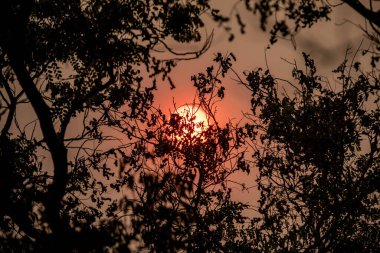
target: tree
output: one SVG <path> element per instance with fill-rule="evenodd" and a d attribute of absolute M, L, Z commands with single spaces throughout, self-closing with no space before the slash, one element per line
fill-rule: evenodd
<path fill-rule="evenodd" d="M 306 70 L 299 70 L 295 64 L 293 74 L 296 84 L 290 83 L 294 90 L 293 96 L 279 92 L 282 80 L 272 77 L 269 71 L 257 70 L 248 74 L 246 85 L 252 92 L 252 106 L 255 123 L 246 129 L 258 142 L 254 155 L 259 174 L 257 181 L 260 197 L 258 211 L 262 215 L 253 225 L 256 232 L 254 240 L 258 242 L 260 250 L 270 251 L 339 252 L 343 251 L 358 252 L 362 251 L 375 252 L 379 250 L 379 198 L 379 131 L 378 127 L 379 117 L 379 80 L 373 69 L 368 72 L 363 71 L 358 64 L 346 65 L 347 60 L 334 71 L 342 85 L 336 90 L 332 89 L 330 83 L 317 75 L 314 62 L 308 55 L 304 54 Z"/>
<path fill-rule="evenodd" d="M 358 252 L 362 251 L 373 252 L 379 251 L 379 162 L 379 71 L 377 62 L 379 58 L 379 25 L 378 12 L 374 10 L 370 0 L 369 9 L 359 1 L 341 1 L 351 7 L 366 19 L 371 28 L 362 29 L 372 43 L 370 50 L 359 48 L 351 59 L 347 57 L 339 67 L 333 71 L 336 75 L 335 88 L 330 84 L 329 80 L 318 75 L 314 62 L 309 55 L 304 54 L 305 70 L 300 69 L 295 62 L 292 74 L 294 80 L 290 81 L 272 76 L 270 70 L 258 69 L 247 74 L 244 81 L 240 80 L 252 93 L 252 113 L 250 117 L 253 123 L 246 125 L 246 133 L 256 144 L 253 157 L 259 172 L 257 180 L 260 197 L 258 208 L 259 217 L 253 220 L 251 237 L 255 250 L 269 252 Z M 302 1 L 301 5 L 293 1 L 258 1 L 252 9 L 249 5 L 252 1 L 246 1 L 247 8 L 261 13 L 261 27 L 265 30 L 269 17 L 281 12 L 283 19 L 277 19 L 271 31 L 271 43 L 276 43 L 279 34 L 291 37 L 302 28 L 311 26 L 322 19 L 328 20 L 334 6 L 327 1 Z M 360 62 L 355 59 L 359 52 L 370 57 L 370 62 Z"/>
<path fill-rule="evenodd" d="M 375 1 L 370 0 L 367 5 L 364 1 L 354 0 L 344 0 L 335 2 L 331 2 L 326 0 L 320 0 L 314 1 L 310 0 L 292 1 L 272 0 L 268 1 L 262 0 L 257 1 L 251 0 L 243 0 L 247 9 L 255 14 L 258 13 L 260 17 L 260 28 L 265 31 L 269 25 L 269 24 L 274 23 L 270 31 L 271 36 L 270 41 L 272 44 L 276 42 L 279 37 L 287 38 L 289 36 L 294 44 L 294 36 L 302 29 L 311 27 L 318 22 L 331 20 L 330 15 L 334 8 L 338 8 L 342 5 L 346 5 L 350 7 L 361 16 L 365 19 L 365 26 L 358 25 L 362 29 L 369 39 L 379 45 L 379 35 L 380 19 L 378 14 L 378 10 L 374 9 L 377 7 Z M 240 16 L 238 16 L 239 24 L 244 25 L 241 21 Z M 272 15 L 275 19 L 273 23 L 271 19 Z"/>
<path fill-rule="evenodd" d="M 305 54 L 305 71 L 294 65 L 293 82 L 271 76 L 270 70 L 256 69 L 243 78 L 231 67 L 236 56 L 216 54 L 216 64 L 191 79 L 198 90 L 194 106 L 204 109 L 210 118 L 207 126 L 191 121 L 194 115 L 190 112 L 184 115 L 175 112 L 168 116 L 153 106 L 157 78 L 164 78 L 174 88 L 169 72 L 178 61 L 197 58 L 210 47 L 212 36 L 206 38 L 202 49 L 195 52 L 177 52 L 167 45 L 168 39 L 183 43 L 202 41 L 203 13 L 207 13 L 233 36 L 229 24 L 232 19 L 210 6 L 209 1 L 142 0 L 136 1 L 15 1 L 5 0 L 0 3 L 0 15 L 8 21 L 0 23 L 0 114 L 1 120 L 0 151 L 0 250 L 6 252 L 126 252 L 141 250 L 153 252 L 198 252 L 379 251 L 379 108 L 378 104 L 379 74 L 377 63 L 379 59 L 379 19 L 371 0 L 367 7 L 359 1 L 343 1 L 365 18 L 370 26 L 364 28 L 365 35 L 372 41 L 372 48 L 357 51 L 370 56 L 370 64 L 346 60 L 335 71 L 342 88 L 333 90 L 327 81 L 317 74 L 313 60 Z M 260 16 L 261 28 L 266 30 L 271 17 L 275 17 L 270 43 L 275 43 L 279 35 L 290 38 L 294 43 L 294 36 L 300 29 L 311 26 L 321 20 L 328 20 L 335 6 L 326 1 L 255 1 L 245 0 L 246 9 Z M 220 127 L 215 117 L 214 102 L 224 97 L 223 78 L 232 71 L 252 94 L 250 122 L 243 126 L 229 124 Z M 257 169 L 259 173 L 257 181 L 260 197 L 256 218 L 245 217 L 244 212 L 251 206 L 232 200 L 229 176 L 236 171 L 248 172 Z M 20 127 L 18 113 L 26 104 L 32 107 L 37 120 Z M 162 48 L 174 58 L 170 60 L 159 59 Z M 246 24 L 237 12 L 237 21 L 242 33 Z M 248 155 L 252 150 L 254 167 Z"/>
<path fill-rule="evenodd" d="M 199 89 L 197 95 L 199 99 L 198 103 L 194 102 L 192 106 L 181 115 L 176 111 L 168 118 L 161 110 L 152 108 L 145 120 L 132 122 L 118 110 L 109 115 L 120 126 L 120 130 L 128 137 L 130 145 L 127 152 L 121 152 L 122 157 L 119 178 L 110 186 L 120 192 L 124 187 L 124 195 L 119 208 L 120 212 L 117 217 L 125 217 L 124 222 L 131 225 L 125 228 L 125 237 L 134 239 L 139 249 L 147 249 L 152 252 L 230 252 L 243 251 L 248 247 L 244 230 L 247 219 L 242 212 L 246 209 L 247 205 L 231 199 L 231 190 L 229 176 L 236 171 L 249 172 L 249 167 L 244 157 L 243 143 L 239 136 L 239 128 L 234 127 L 231 123 L 222 128 L 215 119 L 213 111 L 215 100 L 221 97 L 220 77 L 227 71 L 221 65 L 233 60 L 229 57 L 224 58 L 219 55 L 215 59 L 219 67 L 209 67 L 206 72 L 192 77 L 195 86 Z M 209 114 L 208 122 L 194 123 L 195 112 L 201 108 Z"/>
<path fill-rule="evenodd" d="M 99 149 L 112 138 L 106 135 L 106 129 L 120 127 L 120 120 L 130 122 L 147 120 L 148 111 L 151 107 L 157 77 L 169 78 L 168 74 L 178 60 L 196 58 L 209 47 L 211 37 L 206 39 L 203 48 L 196 52 L 177 53 L 166 44 L 168 38 L 182 43 L 202 40 L 199 29 L 204 25 L 200 14 L 207 11 L 216 21 L 219 15 L 210 8 L 207 1 L 1 1 L 0 14 L 8 22 L 2 22 L 0 40 L 1 68 L 0 79 L 2 123 L 0 147 L 1 208 L 1 250 L 10 252 L 29 251 L 103 251 L 108 247 L 128 245 L 132 239 L 127 237 L 123 239 L 124 225 L 114 218 L 118 202 L 108 196 L 111 187 L 106 183 L 116 176 L 109 163 L 115 153 L 123 149 L 124 145 L 104 150 Z M 40 138 L 22 128 L 17 132 L 11 131 L 11 124 L 17 124 L 16 111 L 26 103 L 30 105 L 38 118 L 34 127 L 41 128 Z M 160 60 L 156 47 L 162 47 L 177 58 L 173 60 Z M 111 115 L 113 111 L 124 112 L 119 121 L 112 119 Z M 41 160 L 40 153 L 48 152 L 50 159 Z M 151 84 L 145 81 L 143 72 L 152 78 Z M 107 213 L 115 219 L 101 220 Z M 77 128 L 76 132 L 67 131 L 72 125 Z"/>

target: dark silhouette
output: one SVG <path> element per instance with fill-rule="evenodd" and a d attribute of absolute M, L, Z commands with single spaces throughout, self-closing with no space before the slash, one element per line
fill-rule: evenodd
<path fill-rule="evenodd" d="M 286 80 L 272 76 L 270 70 L 259 69 L 246 74 L 246 79 L 240 78 L 241 82 L 252 92 L 252 115 L 253 123 L 246 126 L 246 132 L 255 144 L 254 160 L 259 173 L 257 180 L 260 197 L 257 210 L 262 215 L 252 223 L 252 245 L 259 252 L 380 252 L 379 201 L 380 180 L 379 147 L 379 71 L 380 19 L 379 10 L 374 1 L 365 4 L 360 1 L 343 1 L 337 5 L 333 5 L 328 1 L 252 1 L 246 0 L 247 9 L 260 13 L 262 29 L 265 30 L 271 17 L 276 17 L 271 33 L 271 43 L 275 43 L 279 36 L 290 38 L 293 43 L 295 34 L 302 28 L 309 27 L 321 20 L 328 20 L 332 10 L 346 3 L 365 19 L 366 25 L 361 28 L 370 43 L 368 47 L 355 50 L 348 50 L 343 63 L 334 70 L 336 78 L 333 82 L 319 75 L 313 60 L 304 53 L 305 69 L 300 68 L 295 62 L 292 74 L 294 80 Z M 358 55 L 364 56 L 360 62 Z"/>
<path fill-rule="evenodd" d="M 346 66 L 346 61 L 335 70 L 340 86 L 333 90 L 330 83 L 318 75 L 312 59 L 304 54 L 306 68 L 302 70 L 295 67 L 293 71 L 294 82 L 289 83 L 271 76 L 269 71 L 260 70 L 249 73 L 245 84 L 252 92 L 252 106 L 256 122 L 248 127 L 247 133 L 254 136 L 258 144 L 254 157 L 259 173 L 257 181 L 260 197 L 258 210 L 262 217 L 253 224 L 253 231 L 259 231 L 252 240 L 256 242 L 259 250 L 265 249 L 271 252 L 286 250 L 292 252 L 304 251 L 309 252 L 379 252 L 379 202 L 378 198 L 379 188 L 379 130 L 377 126 L 379 121 L 379 99 L 377 93 L 379 89 L 379 77 L 366 74 L 357 64 Z M 292 88 L 292 95 L 281 93 L 281 87 Z"/>
<path fill-rule="evenodd" d="M 176 52 L 166 43 L 169 38 L 181 43 L 201 41 L 202 14 L 206 13 L 228 31 L 233 41 L 234 31 L 230 29 L 231 17 L 222 14 L 207 1 L 118 1 L 61 1 L 5 0 L 0 2 L 0 15 L 6 22 L 0 22 L 0 204 L 0 252 L 126 252 L 146 250 L 154 252 L 380 252 L 379 193 L 380 182 L 379 163 L 380 114 L 379 107 L 379 16 L 371 0 L 367 7 L 359 1 L 343 1 L 366 19 L 369 25 L 362 29 L 372 44 L 365 50 L 360 48 L 334 71 L 337 79 L 334 85 L 317 74 L 316 66 L 309 55 L 304 54 L 305 69 L 294 66 L 293 81 L 272 77 L 270 70 L 256 69 L 242 77 L 231 68 L 236 56 L 216 54 L 215 64 L 192 78 L 197 91 L 194 109 L 201 108 L 209 117 L 207 126 L 194 122 L 192 113 L 166 115 L 153 106 L 157 78 L 167 79 L 171 87 L 175 87 L 169 73 L 178 61 L 196 59 L 210 47 L 212 36 L 204 39 L 204 46 L 197 52 Z M 321 20 L 327 20 L 335 7 L 327 1 L 255 1 L 245 0 L 246 9 L 260 16 L 261 29 L 265 30 L 271 18 L 275 17 L 270 43 L 275 43 L 279 35 L 294 41 L 294 36 L 300 29 L 311 26 Z M 232 75 L 252 93 L 250 121 L 243 126 L 219 125 L 214 114 L 216 102 L 224 97 L 223 77 Z M 232 200 L 229 176 L 236 171 L 248 173 L 252 170 L 258 171 L 257 190 L 251 193 L 260 195 L 259 203 L 250 205 Z M 18 114 L 27 106 L 34 112 L 29 123 L 20 127 Z M 235 20 L 244 34 L 246 25 L 238 12 Z M 356 61 L 357 53 L 369 57 L 369 63 Z M 168 60 L 160 60 L 161 48 L 173 58 Z M 246 217 L 243 212 L 256 207 L 255 217 Z"/>
<path fill-rule="evenodd" d="M 1 251 L 8 252 L 34 251 L 38 252 L 103 251 L 107 247 L 121 248 L 129 244 L 138 234 L 138 230 L 131 234 L 125 234 L 115 208 L 119 204 L 108 196 L 114 173 L 107 160 L 122 147 L 102 152 L 89 143 L 105 143 L 109 139 L 105 135 L 104 128 L 120 127 L 120 120 L 145 120 L 153 99 L 155 85 L 147 84 L 139 72 L 145 70 L 153 80 L 158 76 L 166 78 L 178 60 L 196 58 L 208 48 L 210 40 L 206 40 L 204 47 L 199 51 L 178 54 L 166 44 L 167 37 L 183 43 L 201 40 L 199 29 L 203 24 L 199 14 L 211 11 L 206 1 L 185 4 L 174 1 L 7 1 L 0 3 L 0 15 L 4 21 L 0 26 L 0 37 L 1 71 L 0 76 L 2 125 L 0 148 L 1 208 Z M 29 103 L 37 117 L 36 131 L 41 130 L 42 138 L 37 138 L 21 129 L 11 132 L 11 125 L 17 123 L 16 112 L 22 103 Z M 160 60 L 154 52 L 157 46 L 166 48 L 169 53 L 176 56 L 176 60 Z M 114 111 L 123 112 L 122 118 L 114 120 L 110 117 Z M 40 156 L 44 149 L 49 153 L 49 158 L 41 160 Z M 67 129 L 74 124 L 78 131 L 71 133 Z M 106 213 L 113 217 L 106 221 Z M 71 156 L 68 152 L 77 154 Z M 211 15 L 217 17 L 217 13 Z"/>

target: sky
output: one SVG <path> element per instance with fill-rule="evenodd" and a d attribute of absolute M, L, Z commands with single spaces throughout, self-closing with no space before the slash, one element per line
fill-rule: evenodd
<path fill-rule="evenodd" d="M 260 30 L 258 17 L 244 10 L 244 4 L 236 6 L 246 24 L 246 34 L 242 35 L 238 34 L 232 42 L 227 41 L 229 36 L 224 30 L 219 28 L 212 22 L 206 22 L 205 34 L 214 31 L 214 37 L 210 49 L 203 55 L 195 60 L 179 62 L 177 67 L 173 70 L 171 77 L 176 85 L 176 89 L 170 89 L 169 83 L 161 83 L 155 97 L 155 106 L 161 108 L 164 112 L 173 111 L 173 101 L 177 107 L 190 103 L 194 100 L 195 90 L 190 79 L 191 75 L 204 71 L 206 67 L 211 65 L 215 54 L 219 52 L 225 55 L 232 52 L 238 60 L 233 66 L 234 70 L 244 78 L 243 72 L 253 70 L 259 67 L 266 69 L 266 65 L 275 77 L 291 80 L 291 71 L 293 66 L 285 61 L 297 63 L 299 67 L 303 67 L 302 52 L 310 54 L 315 61 L 318 73 L 334 81 L 334 76 L 332 72 L 343 60 L 347 49 L 354 51 L 359 47 L 363 36 L 362 32 L 353 23 L 362 24 L 363 19 L 348 7 L 342 6 L 335 8 L 331 16 L 331 22 L 322 22 L 317 24 L 310 29 L 303 29 L 295 38 L 295 45 L 289 40 L 280 40 L 268 49 L 269 41 L 269 33 Z M 223 80 L 223 85 L 226 89 L 224 98 L 217 106 L 216 117 L 221 126 L 230 121 L 236 123 L 243 119 L 243 112 L 250 112 L 250 92 L 240 84 L 230 75 Z M 236 184 L 235 199 L 253 204 L 259 197 L 255 192 L 255 179 L 257 174 L 253 168 L 252 172 L 249 176 L 240 173 L 232 175 L 231 179 L 252 187 L 250 191 L 241 192 Z M 219 1 L 212 2 L 218 7 L 222 9 L 225 13 L 229 13 L 235 1 Z M 180 45 L 172 43 L 172 47 L 179 51 L 193 50 L 201 47 L 202 43 L 186 45 Z M 234 31 L 239 31 L 237 26 Z"/>
<path fill-rule="evenodd" d="M 291 62 L 295 61 L 302 67 L 302 51 L 309 53 L 315 59 L 319 73 L 333 80 L 333 75 L 331 71 L 341 63 L 348 48 L 356 49 L 361 42 L 362 32 L 347 20 L 357 24 L 363 21 L 354 11 L 344 6 L 336 8 L 332 15 L 332 21 L 319 23 L 311 29 L 302 30 L 295 38 L 295 48 L 289 40 L 281 40 L 266 50 L 269 44 L 269 33 L 259 30 L 259 18 L 244 10 L 243 4 L 236 6 L 246 24 L 246 35 L 238 34 L 232 42 L 228 41 L 228 34 L 209 19 L 203 32 L 209 34 L 213 31 L 214 37 L 210 49 L 197 59 L 188 61 L 180 61 L 170 75 L 176 85 L 176 89 L 170 89 L 170 85 L 166 82 L 158 83 L 158 89 L 155 95 L 155 106 L 160 108 L 165 112 L 174 111 L 174 102 L 178 108 L 182 105 L 192 103 L 195 95 L 195 89 L 192 85 L 191 76 L 200 72 L 205 71 L 206 67 L 211 65 L 215 54 L 219 52 L 225 55 L 232 52 L 236 56 L 237 61 L 232 68 L 243 77 L 243 72 L 252 70 L 261 67 L 265 69 L 267 65 L 274 76 L 290 80 L 292 66 L 283 59 Z M 230 75 L 223 80 L 223 85 L 226 89 L 224 98 L 217 106 L 216 117 L 221 126 L 230 121 L 237 124 L 243 117 L 243 112 L 250 112 L 250 92 L 240 84 Z M 238 174 L 232 176 L 232 180 L 241 182 L 254 189 L 254 180 L 257 174 L 253 171 L 249 176 Z M 31 117 L 35 117 L 30 108 L 17 110 L 19 122 L 21 126 L 25 125 L 30 122 Z M 193 51 L 202 47 L 202 42 L 195 44 L 182 44 L 170 43 L 171 47 L 179 51 Z M 221 8 L 224 14 L 229 13 L 235 1 L 223 0 L 213 0 L 214 7 Z M 239 200 L 252 203 L 258 196 L 249 192 L 235 191 L 235 197 Z M 28 124 L 29 134 L 33 131 L 33 124 Z M 239 29 L 235 25 L 234 30 L 238 33 Z M 72 129 L 75 129 L 75 125 L 71 125 Z"/>
<path fill-rule="evenodd" d="M 173 101 L 177 107 L 190 103 L 194 100 L 195 90 L 190 79 L 192 75 L 205 71 L 206 67 L 212 65 L 215 54 L 219 52 L 225 55 L 232 52 L 236 56 L 237 60 L 233 67 L 243 78 L 243 72 L 253 70 L 259 67 L 266 68 L 267 64 L 274 77 L 289 78 L 293 66 L 283 60 L 302 62 L 301 52 L 309 53 L 316 61 L 319 72 L 331 79 L 332 75 L 331 70 L 336 67 L 343 60 L 347 47 L 355 48 L 359 46 L 362 36 L 362 32 L 352 24 L 344 23 L 345 19 L 349 18 L 351 22 L 360 23 L 361 19 L 356 13 L 346 6 L 337 7 L 332 14 L 332 22 L 323 22 L 316 25 L 311 29 L 302 30 L 295 38 L 296 49 L 289 40 L 280 40 L 268 50 L 266 50 L 269 44 L 269 33 L 259 30 L 259 17 L 245 11 L 243 3 L 236 6 L 246 25 L 246 34 L 242 35 L 237 34 L 239 29 L 235 23 L 233 28 L 236 32 L 235 40 L 228 42 L 229 35 L 206 16 L 206 25 L 203 33 L 210 34 L 213 30 L 214 36 L 210 49 L 196 60 L 182 61 L 172 70 L 171 77 L 176 85 L 176 89 L 170 89 L 170 85 L 166 82 L 160 82 L 155 97 L 155 106 L 166 112 L 174 110 Z M 237 83 L 231 75 L 223 80 L 223 85 L 226 89 L 225 99 L 218 104 L 217 118 L 221 124 L 227 123 L 229 119 L 238 122 L 242 117 L 242 113 L 250 110 L 250 95 L 247 89 Z M 213 0 L 211 5 L 221 9 L 224 14 L 230 13 L 235 1 L 223 0 Z M 34 114 L 29 107 L 17 111 L 20 126 L 30 123 L 31 114 Z M 201 48 L 203 41 L 196 44 L 183 44 L 171 43 L 170 46 L 179 51 L 193 51 Z M 27 127 L 33 129 L 33 123 Z"/>
<path fill-rule="evenodd" d="M 165 110 L 173 107 L 173 97 L 177 106 L 182 104 L 191 103 L 195 93 L 190 76 L 203 71 L 212 64 L 213 57 L 219 52 L 225 55 L 231 52 L 236 56 L 237 60 L 233 67 L 244 78 L 243 72 L 253 70 L 259 67 L 266 68 L 266 60 L 271 73 L 275 76 L 288 79 L 293 67 L 283 59 L 291 62 L 295 61 L 302 67 L 302 52 L 308 53 L 315 59 L 319 73 L 327 77 L 332 78 L 331 70 L 339 65 L 343 59 L 347 48 L 355 49 L 359 46 L 362 36 L 362 32 L 352 24 L 343 22 L 348 18 L 353 22 L 360 22 L 359 16 L 349 8 L 344 6 L 336 8 L 332 16 L 332 22 L 319 23 L 310 29 L 303 30 L 295 37 L 296 47 L 288 40 L 281 40 L 266 50 L 269 44 L 269 33 L 259 30 L 259 18 L 244 10 L 244 4 L 236 6 L 247 26 L 245 35 L 237 35 L 232 42 L 228 42 L 229 35 L 212 22 L 206 22 L 205 32 L 209 33 L 214 30 L 214 37 L 210 49 L 198 59 L 179 62 L 177 67 L 173 71 L 171 77 L 176 85 L 176 89 L 171 90 L 168 84 L 162 82 L 156 95 L 156 104 Z M 217 115 L 222 123 L 229 119 L 239 119 L 242 111 L 249 110 L 250 93 L 236 82 L 231 75 L 224 80 L 223 84 L 226 88 L 226 98 L 220 103 Z M 194 50 L 202 47 L 202 42 L 197 44 L 183 45 L 172 43 L 172 47 L 179 51 Z M 220 7 L 227 14 L 235 1 L 214 1 L 215 6 Z M 238 33 L 239 29 L 235 25 L 234 29 Z"/>

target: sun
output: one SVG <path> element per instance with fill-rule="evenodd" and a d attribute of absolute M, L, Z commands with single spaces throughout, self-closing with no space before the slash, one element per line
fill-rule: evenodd
<path fill-rule="evenodd" d="M 186 122 L 193 123 L 194 123 L 195 127 L 194 128 L 194 134 L 198 134 L 208 128 L 208 120 L 209 122 L 207 115 L 202 109 L 199 105 L 195 105 L 187 104 L 176 109 L 176 113 L 183 118 Z"/>

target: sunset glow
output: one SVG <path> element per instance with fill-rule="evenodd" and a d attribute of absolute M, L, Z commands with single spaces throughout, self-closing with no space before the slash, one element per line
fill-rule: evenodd
<path fill-rule="evenodd" d="M 195 125 L 194 133 L 200 133 L 206 129 L 208 128 L 208 119 L 206 113 L 199 107 L 201 106 L 187 104 L 180 107 L 175 111 L 188 122 L 192 122 L 196 124 Z"/>

